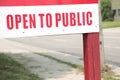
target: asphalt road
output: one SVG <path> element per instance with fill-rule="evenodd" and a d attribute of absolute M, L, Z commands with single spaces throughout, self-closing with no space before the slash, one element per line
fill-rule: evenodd
<path fill-rule="evenodd" d="M 115 28 L 107 29 L 104 30 L 104 40 L 105 54 L 105 58 L 107 63 L 110 63 L 120 66 L 120 26 L 119 28 Z"/>
<path fill-rule="evenodd" d="M 83 56 L 83 43 L 82 34 L 76 34 L 72 35 L 67 35 L 51 36 L 46 36 L 34 37 L 18 38 L 10 39 L 8 40 L 13 40 L 19 42 L 29 45 L 31 45 L 37 47 L 48 49 L 52 49 L 53 50 L 62 52 L 67 53 L 78 56 L 81 56 L 79 57 Z M 106 63 L 110 63 L 115 65 L 120 66 L 120 27 L 116 28 L 105 29 L 103 30 L 104 38 L 104 45 L 105 57 L 105 61 Z"/>

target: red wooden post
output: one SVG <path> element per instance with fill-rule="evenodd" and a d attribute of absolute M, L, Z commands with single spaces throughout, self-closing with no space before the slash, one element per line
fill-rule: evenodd
<path fill-rule="evenodd" d="M 100 57 L 99 42 L 99 33 L 85 33 L 87 34 L 83 34 L 83 39 L 84 53 L 84 66 L 85 76 L 85 80 L 101 80 L 100 64 Z"/>

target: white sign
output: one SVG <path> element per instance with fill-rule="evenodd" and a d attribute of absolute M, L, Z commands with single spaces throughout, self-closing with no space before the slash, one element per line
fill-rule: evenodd
<path fill-rule="evenodd" d="M 99 21 L 98 8 L 98 4 L 78 4 L 76 5 L 57 5 L 39 6 L 6 6 L 8 7 L 1 6 L 0 9 L 0 38 L 21 37 L 30 36 L 50 35 L 65 34 L 80 33 L 84 33 L 99 32 Z"/>

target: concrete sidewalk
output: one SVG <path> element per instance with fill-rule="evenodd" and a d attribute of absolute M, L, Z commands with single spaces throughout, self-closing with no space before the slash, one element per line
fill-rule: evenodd
<path fill-rule="evenodd" d="M 29 70 L 33 73 L 38 75 L 38 76 L 42 77 L 46 80 L 84 80 L 84 73 L 81 71 L 77 69 L 73 69 L 73 68 L 65 64 L 60 63 L 54 60 L 52 60 L 43 56 L 41 56 L 37 54 L 35 54 L 35 52 L 44 54 L 49 55 L 62 60 L 65 61 L 70 62 L 74 64 L 81 64 L 79 63 L 83 64 L 83 60 L 82 62 L 79 57 L 75 56 L 74 56 L 67 54 L 62 53 L 51 50 L 48 50 L 40 48 L 34 47 L 27 45 L 22 44 L 17 42 L 10 41 L 5 39 L 0 39 L 0 52 L 3 52 L 7 54 L 22 64 Z"/>
<path fill-rule="evenodd" d="M 83 72 L 76 69 L 74 69 L 71 67 L 65 64 L 59 63 L 55 61 L 45 57 L 41 56 L 37 54 L 35 54 L 35 52 L 44 54 L 49 55 L 58 59 L 62 59 L 61 60 L 75 64 L 79 64 L 83 65 L 83 61 L 82 58 L 68 54 L 55 51 L 51 50 L 44 49 L 35 47 L 12 41 L 10 41 L 6 39 L 0 39 L 0 52 L 3 52 L 7 54 L 13 58 L 18 61 L 22 64 L 33 73 L 37 74 L 38 76 L 42 77 L 46 80 L 84 80 L 84 74 Z M 120 75 L 120 68 L 116 66 L 112 65 L 111 64 L 112 70 L 115 74 L 116 75 Z"/>

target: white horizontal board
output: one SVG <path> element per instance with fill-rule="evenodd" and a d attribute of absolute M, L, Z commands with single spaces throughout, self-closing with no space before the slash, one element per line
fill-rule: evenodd
<path fill-rule="evenodd" d="M 99 17 L 98 8 L 98 4 L 75 4 L 73 5 L 54 5 L 36 6 L 6 6 L 8 7 L 2 6 L 0 8 L 0 38 L 8 38 L 21 37 L 32 36 L 49 35 L 67 34 L 80 33 L 86 33 L 99 32 Z"/>

